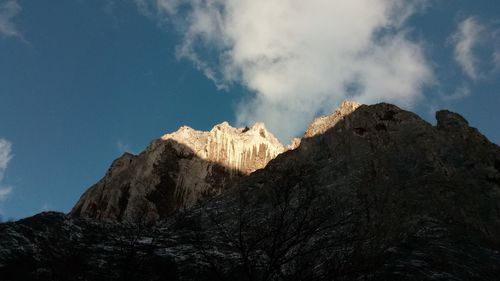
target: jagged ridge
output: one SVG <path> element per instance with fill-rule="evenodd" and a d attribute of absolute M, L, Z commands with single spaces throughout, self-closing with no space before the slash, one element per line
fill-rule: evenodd
<path fill-rule="evenodd" d="M 290 145 L 284 146 L 266 129 L 264 123 L 257 123 L 250 128 L 233 128 L 226 121 L 215 126 L 208 132 L 195 130 L 187 126 L 180 127 L 177 131 L 163 136 L 154 142 L 143 152 L 137 156 L 127 153 L 114 162 L 103 179 L 84 193 L 71 212 L 72 215 L 112 221 L 133 221 L 146 217 L 150 220 L 157 220 L 163 218 L 180 209 L 189 208 L 202 199 L 217 195 L 239 177 L 263 168 L 278 155 L 286 151 L 295 149 L 300 145 L 301 139 L 295 138 Z M 346 101 L 332 114 L 315 119 L 305 132 L 304 137 L 308 138 L 323 133 L 361 105 L 351 101 Z"/>
<path fill-rule="evenodd" d="M 113 162 L 105 177 L 83 194 L 79 201 L 72 210 L 71 215 L 111 221 L 157 220 L 164 218 L 177 210 L 191 207 L 200 200 L 218 194 L 238 178 L 264 167 L 268 162 L 286 149 L 260 122 L 249 128 L 233 128 L 226 121 L 215 126 L 208 132 L 198 131 L 186 126 L 173 133 L 167 134 L 155 141 L 143 152 L 137 156 L 127 153 Z"/>

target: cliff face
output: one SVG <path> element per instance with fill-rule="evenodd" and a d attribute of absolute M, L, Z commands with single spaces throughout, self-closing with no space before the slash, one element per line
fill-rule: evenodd
<path fill-rule="evenodd" d="M 229 186 L 233 181 L 258 169 L 264 168 L 269 161 L 286 149 L 260 122 L 249 128 L 234 128 L 225 122 L 215 126 L 210 132 L 203 132 L 184 126 L 174 133 L 167 134 L 151 144 L 144 152 L 137 156 L 127 153 L 113 162 L 105 177 L 83 194 L 71 213 L 72 215 L 111 221 L 156 220 L 167 216 L 177 210 L 191 207 L 202 199 L 218 194 Z"/>
<path fill-rule="evenodd" d="M 233 128 L 227 122 L 223 122 L 208 132 L 197 131 L 185 126 L 173 133 L 164 135 L 161 140 L 169 142 L 173 140 L 185 148 L 176 147 L 179 150 L 187 150 L 193 153 L 202 160 L 215 163 L 244 174 L 248 174 L 258 169 L 264 168 L 267 163 L 285 150 L 284 146 L 269 132 L 262 123 L 257 123 L 250 128 Z"/>

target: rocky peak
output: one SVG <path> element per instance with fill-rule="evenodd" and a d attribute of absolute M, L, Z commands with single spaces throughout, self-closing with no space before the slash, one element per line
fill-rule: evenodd
<path fill-rule="evenodd" d="M 285 151 L 285 147 L 268 131 L 263 123 L 256 123 L 250 128 L 235 128 L 230 126 L 228 122 L 224 122 L 216 125 L 208 132 L 198 131 L 186 126 L 181 127 L 178 131 L 162 136 L 161 140 L 168 141 L 173 140 L 192 151 L 198 158 L 208 161 L 217 163 L 225 167 L 236 170 L 244 174 L 248 174 L 256 170 L 264 167 L 268 162 L 279 154 Z"/>
<path fill-rule="evenodd" d="M 177 131 L 163 136 L 154 142 L 139 155 L 125 154 L 113 162 L 105 177 L 83 194 L 71 213 L 73 215 L 112 221 L 133 221 L 137 219 L 157 220 L 166 216 L 177 210 L 190 207 L 202 199 L 218 194 L 228 187 L 240 176 L 249 174 L 266 166 L 268 162 L 287 149 L 260 122 L 249 128 L 235 128 L 224 122 L 215 126 L 209 131 L 199 131 L 186 126 L 180 127 Z"/>
<path fill-rule="evenodd" d="M 464 129 L 468 129 L 469 125 L 467 121 L 460 115 L 456 113 L 446 110 L 441 110 L 437 112 L 436 111 L 437 128 L 441 130 L 448 131 L 460 131 Z"/>
<path fill-rule="evenodd" d="M 286 150 L 293 150 L 299 147 L 301 143 L 302 139 L 300 138 L 294 138 L 290 141 L 292 142 L 286 146 Z"/>
<path fill-rule="evenodd" d="M 333 127 L 340 121 L 344 119 L 344 117 L 350 114 L 356 110 L 361 104 L 354 101 L 344 101 L 334 112 L 328 115 L 319 117 L 314 120 L 305 131 L 304 137 L 309 138 L 323 133 L 329 129 Z"/>

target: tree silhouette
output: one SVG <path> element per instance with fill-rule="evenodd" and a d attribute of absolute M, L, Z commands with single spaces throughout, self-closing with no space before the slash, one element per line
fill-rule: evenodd
<path fill-rule="evenodd" d="M 370 235 L 365 231 L 361 231 L 356 223 L 358 214 L 352 203 L 348 204 L 333 192 L 325 189 L 320 190 L 311 184 L 298 185 L 291 179 L 267 190 L 256 187 L 240 188 L 224 199 L 217 200 L 201 209 L 208 220 L 207 226 L 197 233 L 197 244 L 200 252 L 214 273 L 215 278 L 221 280 L 231 280 L 235 278 L 242 280 L 326 280 L 346 278 L 354 271 L 360 271 L 360 264 L 355 264 L 353 258 Z"/>

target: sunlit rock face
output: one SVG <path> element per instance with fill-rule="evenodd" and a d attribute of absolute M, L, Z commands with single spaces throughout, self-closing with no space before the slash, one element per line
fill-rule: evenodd
<path fill-rule="evenodd" d="M 287 149 L 259 122 L 250 128 L 234 128 L 225 122 L 215 126 L 210 132 L 198 131 L 186 126 L 173 133 L 165 135 L 150 145 L 147 149 L 137 156 L 127 153 L 114 161 L 104 178 L 84 193 L 71 212 L 72 215 L 111 221 L 149 221 L 161 219 L 178 210 L 191 207 L 201 200 L 218 194 L 230 186 L 233 181 L 258 169 L 264 168 L 268 162 Z"/>
<path fill-rule="evenodd" d="M 333 127 L 340 121 L 344 120 L 344 118 L 356 110 L 361 104 L 354 101 L 344 101 L 334 112 L 328 115 L 319 117 L 314 120 L 309 126 L 306 130 L 304 137 L 309 138 L 318 135 L 322 134 L 329 129 Z"/>
<path fill-rule="evenodd" d="M 208 132 L 198 131 L 186 126 L 181 127 L 178 131 L 170 134 L 164 135 L 161 139 L 165 141 L 173 140 L 183 146 L 188 150 L 194 152 L 196 156 L 206 161 L 213 162 L 237 171 L 244 174 L 248 174 L 260 168 L 264 168 L 267 163 L 285 150 L 285 148 L 265 127 L 263 123 L 256 123 L 252 128 L 233 128 L 226 121 L 214 127 Z"/>

